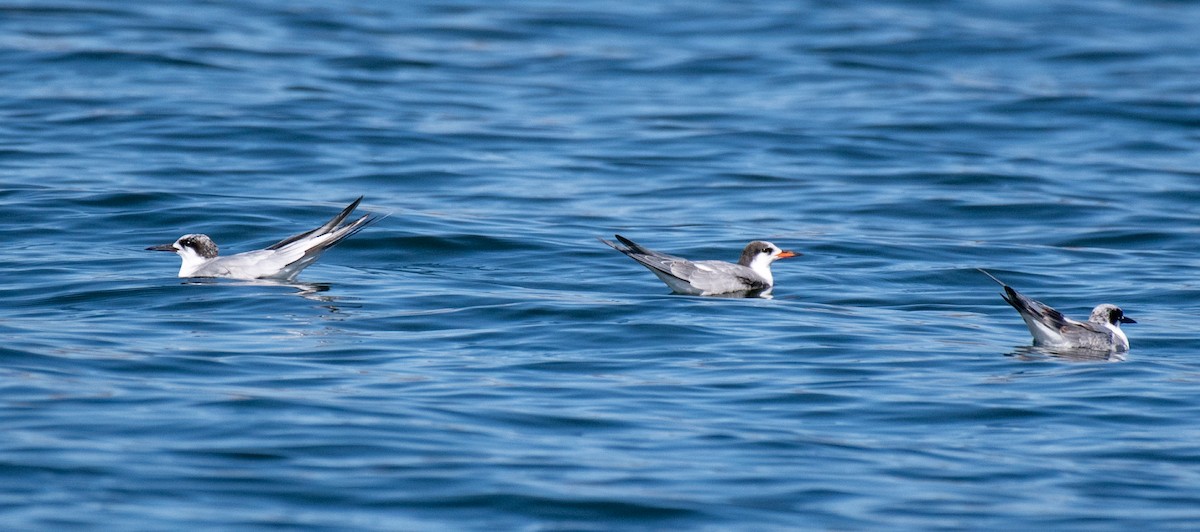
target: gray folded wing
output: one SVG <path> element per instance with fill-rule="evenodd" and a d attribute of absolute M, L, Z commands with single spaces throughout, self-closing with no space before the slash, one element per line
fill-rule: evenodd
<path fill-rule="evenodd" d="M 323 252 L 381 218 L 367 214 L 351 222 L 339 226 L 361 201 L 360 197 L 327 223 L 315 229 L 289 237 L 267 248 L 214 259 L 197 271 L 197 276 L 232 277 L 250 279 L 270 279 L 291 280 L 302 270 L 317 260 Z"/>
<path fill-rule="evenodd" d="M 600 237 L 600 241 L 621 252 L 646 267 L 675 291 L 686 294 L 716 294 L 732 292 L 757 291 L 771 287 L 748 267 L 721 261 L 693 261 L 651 250 L 619 235 L 615 235 L 624 247 Z"/>
<path fill-rule="evenodd" d="M 1027 324 L 1037 343 L 1094 349 L 1110 349 L 1114 341 L 1112 332 L 1101 325 L 1089 322 L 1082 322 L 1068 318 L 1055 309 L 1025 296 L 1005 284 L 1004 299 L 1017 310 Z"/>

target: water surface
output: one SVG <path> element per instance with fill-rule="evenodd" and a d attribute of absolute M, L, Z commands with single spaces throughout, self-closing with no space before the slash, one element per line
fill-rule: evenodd
<path fill-rule="evenodd" d="M 1200 366 L 1196 361 L 1198 179 L 1196 5 L 1178 2 L 795 2 L 377 2 L 162 2 L 146 6 L 59 0 L 0 3 L 0 243 L 0 376 L 0 519 L 7 529 L 664 529 L 1154 529 L 1191 527 L 1200 519 Z M 178 259 L 142 249 L 194 231 L 210 234 L 226 253 L 250 250 L 315 226 L 362 193 L 364 209 L 390 217 L 344 242 L 290 284 L 177 280 Z M 765 238 L 805 256 L 776 264 L 774 300 L 678 297 L 640 266 L 594 240 L 618 232 L 654 249 L 689 257 L 734 260 L 747 241 Z M 976 267 L 984 267 L 1029 295 L 1080 319 L 1100 302 L 1116 303 L 1140 323 L 1127 327 L 1133 350 L 1120 362 L 1057 357 L 1031 348 L 1023 323 Z"/>

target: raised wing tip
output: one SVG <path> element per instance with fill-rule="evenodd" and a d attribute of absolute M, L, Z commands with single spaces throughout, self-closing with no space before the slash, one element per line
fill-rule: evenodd
<path fill-rule="evenodd" d="M 309 237 L 315 237 L 338 231 L 353 226 L 364 226 L 374 221 L 379 217 L 368 214 L 352 223 L 343 225 L 340 225 L 359 205 L 365 196 L 359 196 L 359 197 L 324 224 L 317 228 L 288 237 L 266 248 L 269 250 L 275 250 Z M 364 219 L 369 217 L 371 218 L 365 224 Z"/>
<path fill-rule="evenodd" d="M 365 196 L 360 196 L 356 199 L 344 209 L 339 217 L 343 218 L 348 215 L 356 209 L 361 203 Z"/>

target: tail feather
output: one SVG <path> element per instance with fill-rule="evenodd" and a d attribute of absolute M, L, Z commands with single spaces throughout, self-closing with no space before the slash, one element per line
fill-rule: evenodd
<path fill-rule="evenodd" d="M 597 240 L 620 252 L 625 253 L 627 252 L 627 249 L 621 247 L 617 244 L 611 241 L 605 239 L 601 237 L 597 237 Z"/>
<path fill-rule="evenodd" d="M 1007 287 L 1008 285 L 991 274 L 985 270 L 981 268 L 974 268 L 978 271 L 984 274 L 990 278 L 994 281 L 1002 286 Z"/>
<path fill-rule="evenodd" d="M 336 236 L 319 247 L 328 248 L 337 244 L 341 241 L 357 233 L 369 225 L 383 218 L 366 214 L 353 222 L 343 226 L 335 230 Z"/>

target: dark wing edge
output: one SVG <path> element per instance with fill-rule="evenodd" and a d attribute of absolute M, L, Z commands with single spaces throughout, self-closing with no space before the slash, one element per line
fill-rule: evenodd
<path fill-rule="evenodd" d="M 370 225 L 387 216 L 373 216 L 368 214 L 335 230 L 335 237 L 321 244 L 305 249 L 302 255 L 288 264 L 289 268 L 299 264 L 300 268 L 295 268 L 291 275 L 294 276 L 322 255 L 325 251 Z"/>
<path fill-rule="evenodd" d="M 598 240 L 622 253 L 646 267 L 666 275 L 685 281 L 687 280 L 680 277 L 672 271 L 670 264 L 683 259 L 650 250 L 618 234 L 614 236 L 627 247 L 622 247 L 613 242 L 598 237 Z"/>
<path fill-rule="evenodd" d="M 981 268 L 975 268 L 1002 286 L 1005 292 L 1001 297 L 1022 315 L 1027 314 L 1033 316 L 1039 321 L 1058 330 L 1062 330 L 1069 326 L 1078 326 L 1081 322 L 1076 322 L 1067 318 L 1060 312 L 1055 309 L 1021 294 L 1013 288 Z"/>
<path fill-rule="evenodd" d="M 637 253 L 648 255 L 656 255 L 657 253 L 644 247 L 629 239 L 619 234 L 614 234 L 615 238 L 623 244 L 630 250 Z"/>
<path fill-rule="evenodd" d="M 737 276 L 737 278 L 748 286 L 748 290 L 752 292 L 765 290 L 773 287 L 765 283 L 760 280 L 758 280 L 742 276 Z"/>
<path fill-rule="evenodd" d="M 268 250 L 275 250 L 310 236 L 326 234 L 331 232 L 354 211 L 364 198 L 364 196 L 359 196 L 358 198 L 329 221 L 318 228 L 288 237 L 266 248 Z M 363 220 L 368 218 L 369 214 L 349 225 L 364 224 L 350 233 L 336 239 L 334 243 L 341 240 L 359 230 L 367 224 Z"/>
<path fill-rule="evenodd" d="M 332 232 L 337 233 L 335 237 L 319 246 L 327 249 L 337 244 L 343 240 L 357 233 L 367 227 L 386 217 L 387 216 L 374 216 L 370 214 L 366 214 L 352 222 L 336 229 Z"/>

